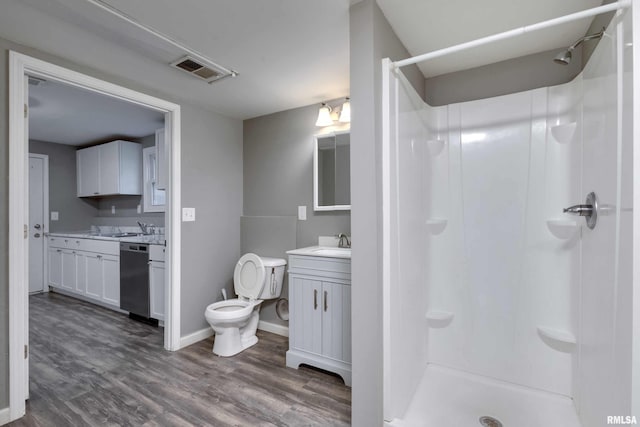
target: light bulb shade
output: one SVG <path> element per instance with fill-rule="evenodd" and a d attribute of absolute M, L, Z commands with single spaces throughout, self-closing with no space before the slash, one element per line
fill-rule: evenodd
<path fill-rule="evenodd" d="M 325 104 L 323 104 L 321 108 L 319 110 L 318 117 L 316 122 L 316 126 L 328 126 L 333 124 L 333 120 L 331 118 L 330 114 L 331 108 Z"/>
<path fill-rule="evenodd" d="M 350 101 L 347 99 L 343 104 L 339 119 L 339 121 L 344 123 L 348 123 L 352 120 L 350 119 L 351 115 L 350 106 Z"/>

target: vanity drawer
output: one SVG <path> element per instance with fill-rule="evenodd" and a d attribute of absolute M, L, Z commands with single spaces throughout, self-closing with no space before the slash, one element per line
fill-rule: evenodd
<path fill-rule="evenodd" d="M 294 274 L 310 276 L 317 276 L 327 278 L 332 278 L 349 281 L 351 280 L 351 260 L 349 259 L 299 255 L 289 255 L 289 274 Z"/>

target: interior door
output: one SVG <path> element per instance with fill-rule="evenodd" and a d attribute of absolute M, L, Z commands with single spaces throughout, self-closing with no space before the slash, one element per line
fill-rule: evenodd
<path fill-rule="evenodd" d="M 40 292 L 46 290 L 46 246 L 44 237 L 48 206 L 47 207 L 48 195 L 48 157 L 43 155 L 29 154 L 29 161 L 29 273 L 29 293 Z"/>

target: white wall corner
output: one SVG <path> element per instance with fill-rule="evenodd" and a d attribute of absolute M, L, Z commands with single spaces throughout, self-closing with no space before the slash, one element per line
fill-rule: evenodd
<path fill-rule="evenodd" d="M 10 416 L 10 409 L 8 408 L 3 408 L 5 409 L 0 409 L 0 425 L 4 425 L 10 422 L 11 421 Z"/>

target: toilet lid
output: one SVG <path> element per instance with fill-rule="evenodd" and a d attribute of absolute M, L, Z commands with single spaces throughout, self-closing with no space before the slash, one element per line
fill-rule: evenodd
<path fill-rule="evenodd" d="M 256 300 L 261 293 L 264 286 L 265 272 L 264 265 L 260 257 L 253 253 L 249 253 L 242 256 L 236 265 L 234 272 L 234 288 L 237 295 L 252 300 Z"/>

